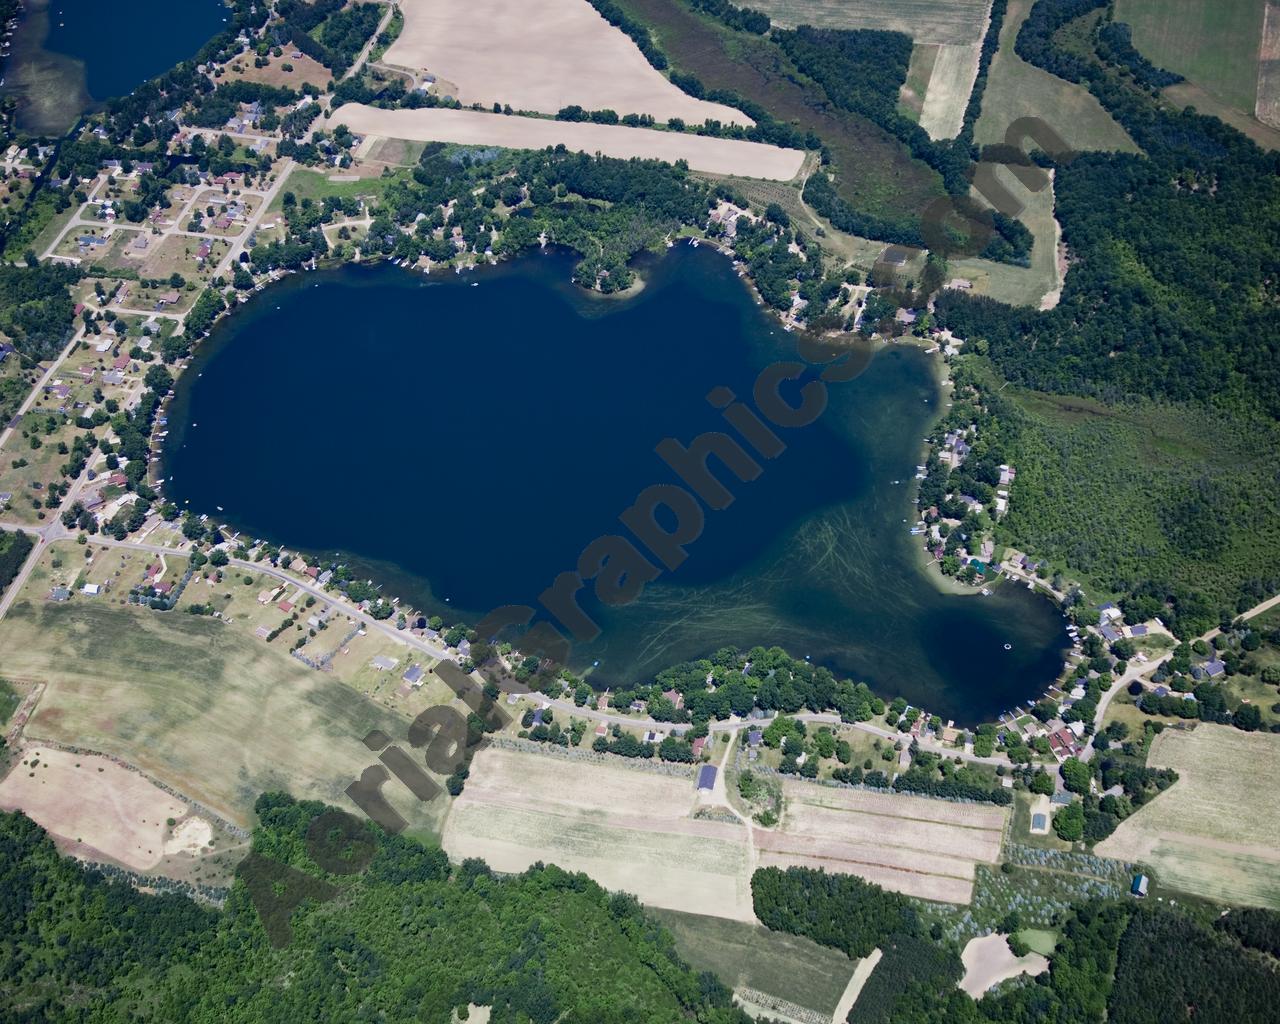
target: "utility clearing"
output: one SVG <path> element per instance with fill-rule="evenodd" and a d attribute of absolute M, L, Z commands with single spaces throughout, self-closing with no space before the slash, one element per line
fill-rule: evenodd
<path fill-rule="evenodd" d="M 384 64 L 431 76 L 454 87 L 453 95 L 463 104 L 509 104 L 513 109 L 552 114 L 567 106 L 578 105 L 589 110 L 612 109 L 618 114 L 647 114 L 662 122 L 677 117 L 697 125 L 708 119 L 751 126 L 754 122 L 741 111 L 687 95 L 650 65 L 633 41 L 606 21 L 586 0 L 401 0 L 404 29 L 384 56 Z"/>
<path fill-rule="evenodd" d="M 386 109 L 359 104 L 343 104 L 331 117 L 333 125 L 344 124 L 357 135 L 417 141 L 496 146 L 515 149 L 539 149 L 562 144 L 571 150 L 624 159 L 637 158 L 687 162 L 692 170 L 787 182 L 800 172 L 806 153 L 761 143 L 645 128 L 563 121 L 444 108 Z"/>
<path fill-rule="evenodd" d="M 1149 864 L 1161 884 L 1221 901 L 1280 908 L 1280 790 L 1273 784 L 1280 767 L 1280 735 L 1260 732 L 1247 733 L 1228 726 L 1203 723 L 1190 730 L 1167 729 L 1155 740 L 1147 762 L 1154 767 L 1172 768 L 1179 773 L 1179 781 L 1120 824 L 1114 834 L 1095 848 L 1098 855 Z"/>

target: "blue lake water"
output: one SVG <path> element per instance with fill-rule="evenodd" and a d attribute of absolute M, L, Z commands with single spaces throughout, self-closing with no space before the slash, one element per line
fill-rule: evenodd
<path fill-rule="evenodd" d="M 43 48 L 84 62 L 87 92 L 96 101 L 127 94 L 142 83 L 195 54 L 207 41 L 224 28 L 230 11 L 217 0 L 123 0 L 107 4 L 99 0 L 52 0 L 48 8 L 49 32 Z"/>
<path fill-rule="evenodd" d="M 570 262 L 558 255 L 534 256 L 468 277 L 427 278 L 390 267 L 353 267 L 296 276 L 263 292 L 216 329 L 179 385 L 164 462 L 169 498 L 226 519 L 249 533 L 319 554 L 341 554 L 418 606 L 473 621 L 497 605 L 535 602 L 560 571 L 573 570 L 586 544 L 605 533 L 627 533 L 617 518 L 649 484 L 681 482 L 653 450 L 668 436 L 686 444 L 703 431 L 727 429 L 705 396 L 720 385 L 747 399 L 763 366 L 796 356 L 795 340 L 762 313 L 725 259 L 682 247 L 658 263 L 639 297 L 620 302 L 585 295 L 569 285 Z M 619 609 L 582 602 L 604 633 L 574 652 L 579 667 L 598 661 L 593 683 L 624 682 L 726 645 L 775 644 L 942 715 L 972 724 L 1039 694 L 1060 669 L 1067 641 L 1062 618 L 1047 600 L 1008 584 L 988 596 L 946 594 L 924 573 L 909 525 L 914 467 L 940 400 L 929 358 L 914 348 L 880 351 L 861 378 L 829 387 L 830 405 L 813 426 L 776 432 L 787 448 L 744 484 L 713 458 L 709 464 L 735 497 L 727 510 L 710 511 L 686 562 L 647 586 L 639 599 Z"/>

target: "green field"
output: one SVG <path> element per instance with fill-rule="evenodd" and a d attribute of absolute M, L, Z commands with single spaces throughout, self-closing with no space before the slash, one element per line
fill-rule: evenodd
<path fill-rule="evenodd" d="M 355 810 L 342 792 L 374 758 L 360 741 L 375 726 L 394 736 L 404 736 L 405 723 L 332 676 L 316 672 L 237 627 L 179 611 L 159 613 L 114 603 L 120 599 L 77 597 L 62 605 L 43 600 L 44 582 L 34 578 L 0 624 L 0 675 L 48 684 L 25 735 L 114 754 L 235 822 L 249 824 L 253 802 L 261 791 L 284 788 L 298 796 L 324 800 Z M 442 798 L 425 805 L 401 797 L 408 792 L 393 780 L 385 792 L 414 826 L 431 832 L 447 800 Z"/>
<path fill-rule="evenodd" d="M 980 42 L 991 0 L 834 0 L 753 0 L 748 6 L 768 14 L 773 22 L 785 28 L 806 24 L 820 27 L 900 31 L 911 36 L 919 43 L 968 45 Z"/>
<path fill-rule="evenodd" d="M 1068 82 L 1023 61 L 1013 50 L 1016 36 L 1032 5 L 1032 0 L 1010 0 L 1001 31 L 999 49 L 994 57 L 983 97 L 982 112 L 975 129 L 975 140 L 982 145 L 1003 143 L 1008 125 L 1020 117 L 1043 118 L 1074 150 L 1113 150 L 1134 152 L 1137 148 L 1127 134 L 1084 87 Z"/>
<path fill-rule="evenodd" d="M 1116 0 L 1115 20 L 1130 24 L 1135 47 L 1155 65 L 1180 74 L 1230 106 L 1251 115 L 1256 103 L 1259 50 L 1265 0 Z"/>
<path fill-rule="evenodd" d="M 1016 934 L 1028 945 L 1031 950 L 1045 956 L 1050 956 L 1056 947 L 1058 939 L 1057 933 L 1051 930 L 1035 929 L 1024 929 Z"/>
<path fill-rule="evenodd" d="M 357 181 L 329 181 L 329 172 L 318 172 L 295 166 L 282 188 L 268 208 L 268 213 L 277 213 L 282 209 L 284 192 L 292 192 L 299 202 L 306 197 L 318 202 L 330 196 L 344 198 L 380 199 L 388 184 L 395 180 L 397 176 L 364 178 Z"/>
<path fill-rule="evenodd" d="M 829 1016 L 835 1009 L 857 964 L 837 950 L 820 946 L 805 937 L 770 931 L 762 926 L 668 910 L 647 908 L 647 912 L 672 932 L 679 952 L 695 969 L 713 971 L 732 988 L 752 988 Z"/>

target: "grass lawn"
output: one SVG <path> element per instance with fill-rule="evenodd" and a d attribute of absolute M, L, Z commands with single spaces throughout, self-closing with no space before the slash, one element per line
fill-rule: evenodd
<path fill-rule="evenodd" d="M 695 969 L 713 971 L 733 989 L 751 988 L 829 1016 L 835 1009 L 856 964 L 841 952 L 817 944 L 806 938 L 768 930 L 762 926 L 670 910 L 650 909 L 650 913 L 672 932 L 679 952 Z"/>
<path fill-rule="evenodd" d="M 1133 45 L 1154 64 L 1180 74 L 1226 104 L 1251 115 L 1256 101 L 1259 50 L 1265 0 L 1117 0 L 1115 18 L 1132 26 Z"/>
<path fill-rule="evenodd" d="M 1032 0 L 1010 0 L 1001 31 L 999 50 L 993 60 L 982 102 L 982 112 L 975 129 L 975 139 L 980 145 L 1004 143 L 1007 126 L 1020 117 L 1041 117 L 1073 148 L 1079 150 L 1114 150 L 1136 152 L 1138 147 L 1083 86 L 1068 82 L 1023 61 L 1013 50 L 1016 36 L 1032 5 Z"/>
<path fill-rule="evenodd" d="M 1028 945 L 1031 950 L 1045 956 L 1051 955 L 1056 947 L 1058 939 L 1057 933 L 1051 930 L 1037 929 L 1024 929 L 1016 934 Z"/>
<path fill-rule="evenodd" d="M 306 197 L 318 202 L 329 196 L 344 198 L 380 198 L 387 185 L 396 177 L 387 178 L 375 177 L 351 181 L 329 181 L 329 172 L 319 172 L 295 166 L 281 189 L 268 208 L 268 213 L 277 213 L 283 209 L 283 195 L 291 191 L 300 203 Z"/>

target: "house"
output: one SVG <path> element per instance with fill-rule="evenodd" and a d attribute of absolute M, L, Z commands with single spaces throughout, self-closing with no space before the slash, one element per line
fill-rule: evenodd
<path fill-rule="evenodd" d="M 647 710 L 647 701 L 641 700 L 634 700 L 629 706 L 630 711 L 638 713 L 645 713 Z"/>
<path fill-rule="evenodd" d="M 279 610 L 287 614 L 293 610 L 293 604 L 287 600 L 282 600 L 278 602 L 277 606 Z"/>
<path fill-rule="evenodd" d="M 153 589 L 160 595 L 167 595 L 172 591 L 173 585 L 172 583 L 166 581 L 154 585 Z"/>
<path fill-rule="evenodd" d="M 1148 891 L 1149 880 L 1147 876 L 1143 874 L 1139 874 L 1134 877 L 1130 890 L 1131 895 L 1137 898 L 1145 898 Z"/>
<path fill-rule="evenodd" d="M 255 634 L 259 639 L 268 640 L 270 636 L 270 629 L 264 625 L 256 628 L 255 630 Z"/>
<path fill-rule="evenodd" d="M 413 664 L 402 676 L 403 680 L 413 686 L 421 686 L 424 676 L 424 670 L 419 664 Z"/>
<path fill-rule="evenodd" d="M 700 758 L 703 752 L 706 742 L 707 737 L 699 737 L 692 742 L 691 746 L 693 754 L 695 758 Z"/>
<path fill-rule="evenodd" d="M 596 707 L 597 711 L 605 712 L 609 710 L 609 701 L 608 692 L 606 692 L 597 696 Z"/>
<path fill-rule="evenodd" d="M 98 584 L 86 583 L 81 589 L 81 593 L 87 596 L 98 596 L 102 591 L 102 587 Z"/>
<path fill-rule="evenodd" d="M 597 727 L 594 734 L 598 737 L 602 737 L 606 736 L 608 732 L 608 728 L 606 724 L 602 722 Z"/>
<path fill-rule="evenodd" d="M 59 586 L 52 589 L 50 593 L 50 600 L 58 602 L 64 602 L 70 599 L 71 593 L 66 587 Z"/>
<path fill-rule="evenodd" d="M 1098 607 L 1101 619 L 1108 622 L 1118 620 L 1122 618 L 1122 611 L 1113 603 L 1108 603 Z"/>
<path fill-rule="evenodd" d="M 163 293 L 157 297 L 156 304 L 157 309 L 162 308 L 167 305 L 171 305 L 177 303 L 180 299 L 180 293 L 176 290 L 172 289 Z"/>
<path fill-rule="evenodd" d="M 126 369 L 128 367 L 130 360 L 128 355 L 123 354 L 114 359 L 112 365 L 112 369 L 119 371 Z"/>
<path fill-rule="evenodd" d="M 704 791 L 709 792 L 713 790 L 716 780 L 717 770 L 715 766 L 711 765 L 705 765 L 699 770 L 697 786 L 698 791 Z"/>
<path fill-rule="evenodd" d="M 751 730 L 748 734 L 748 743 L 750 747 L 757 748 L 762 744 L 762 731 L 758 730 Z"/>
<path fill-rule="evenodd" d="M 377 655 L 371 661 L 372 667 L 379 671 L 389 671 L 394 669 L 398 663 L 398 659 L 394 659 L 383 655 Z"/>
<path fill-rule="evenodd" d="M 1104 623 L 1099 626 L 1099 631 L 1104 639 L 1109 643 L 1114 643 L 1121 638 L 1121 634 L 1108 624 Z"/>
<path fill-rule="evenodd" d="M 542 725 L 544 721 L 544 709 L 539 708 L 534 711 L 531 721 L 531 726 L 536 727 Z"/>
<path fill-rule="evenodd" d="M 663 691 L 662 696 L 671 703 L 678 710 L 682 709 L 684 705 L 684 695 L 678 691 L 672 690 Z"/>

